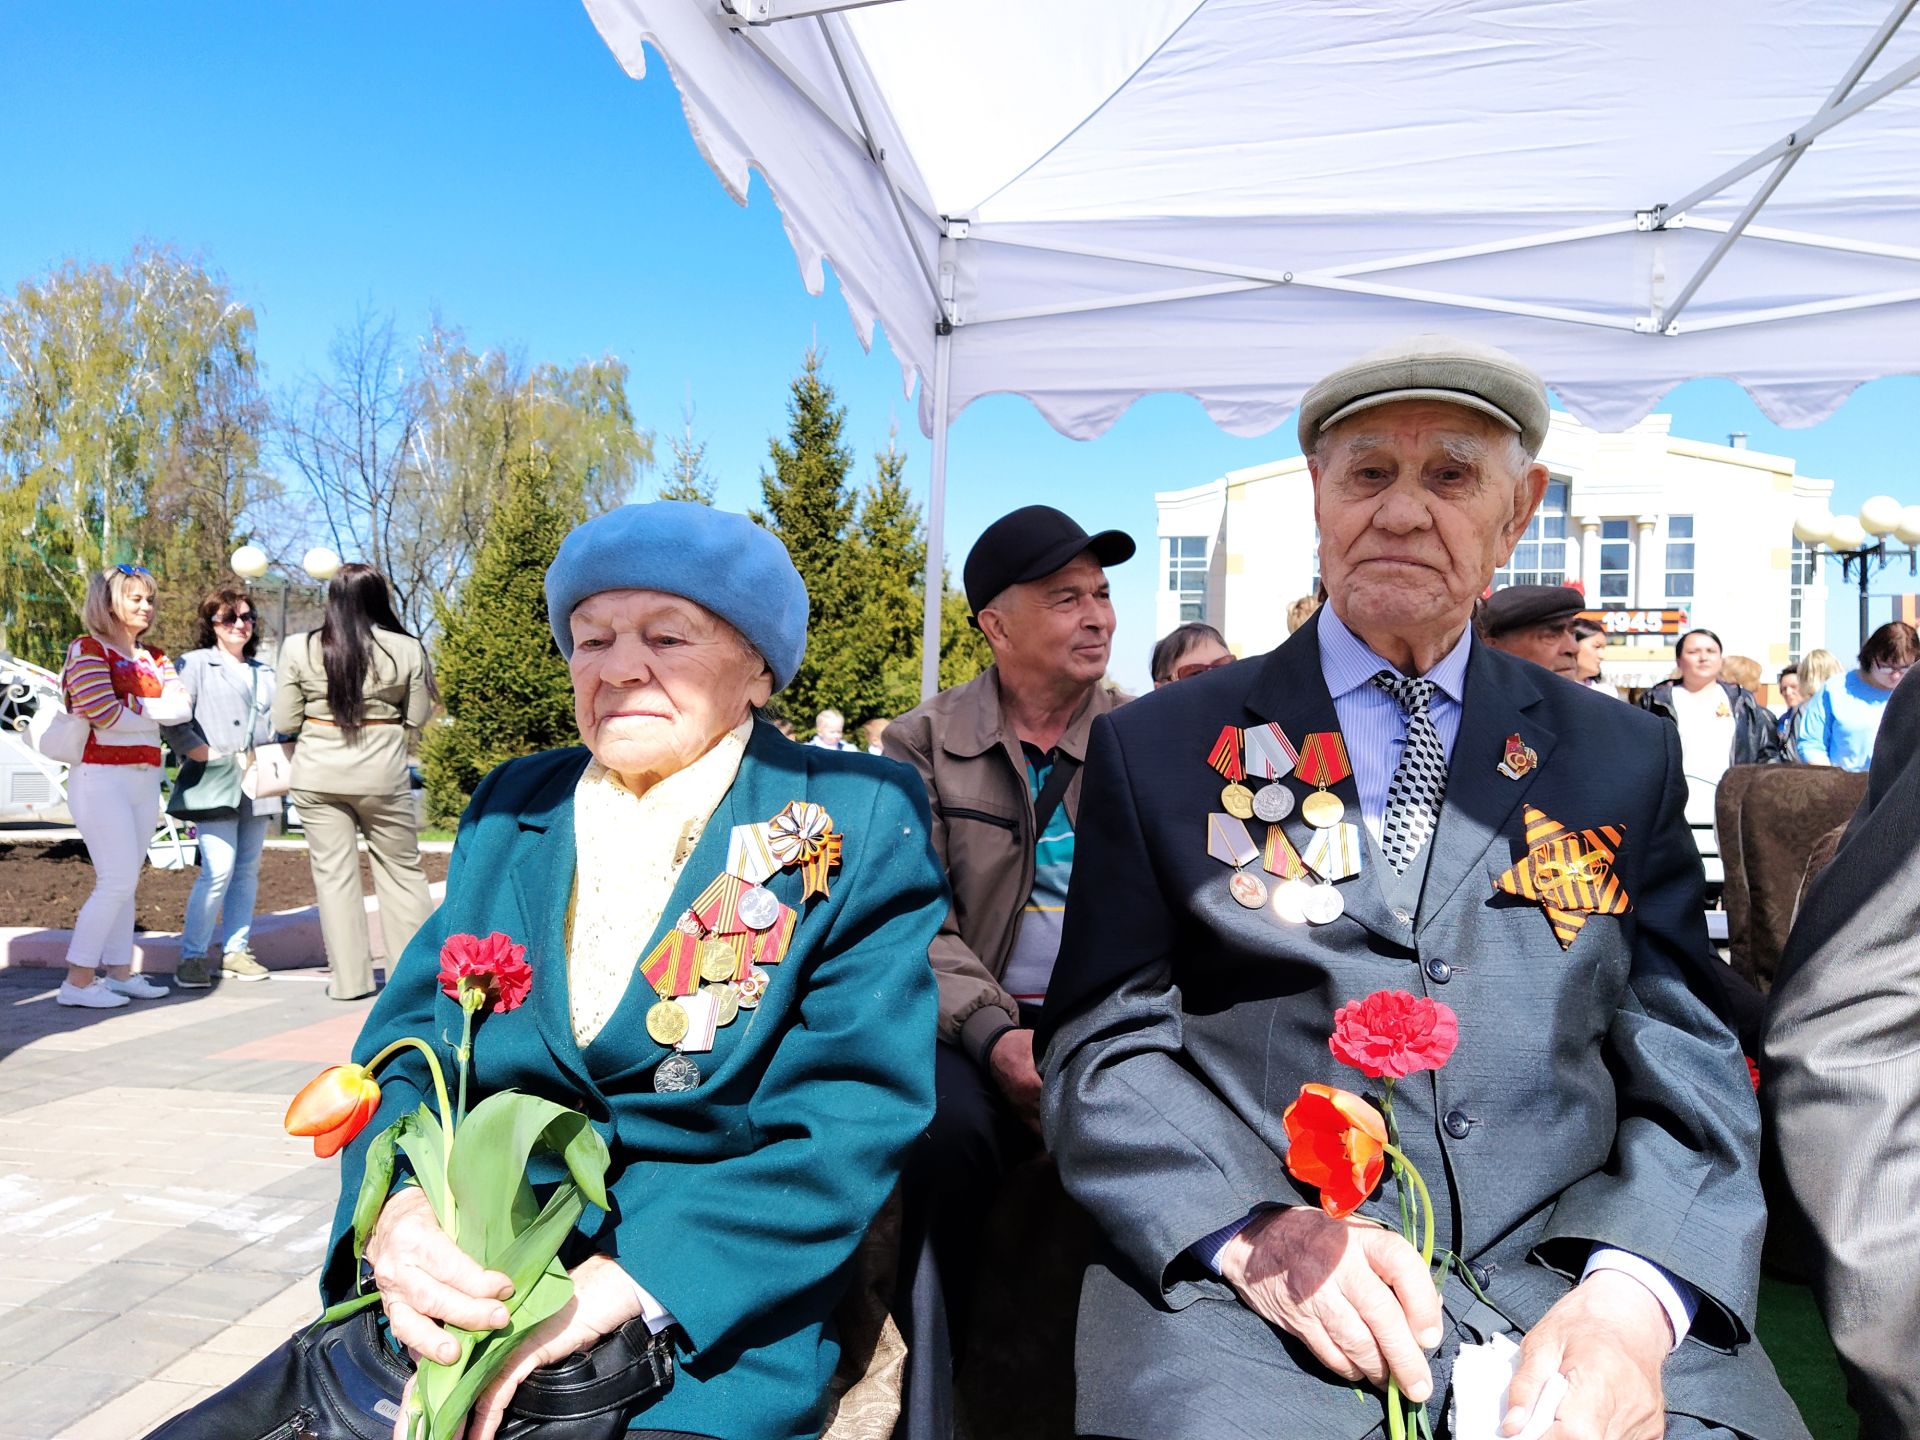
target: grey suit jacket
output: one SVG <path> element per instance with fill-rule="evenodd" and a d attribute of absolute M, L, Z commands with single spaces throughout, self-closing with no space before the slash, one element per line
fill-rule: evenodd
<path fill-rule="evenodd" d="M 1831 864 L 1818 876 L 1792 929 L 1771 996 L 1764 1049 L 1762 1095 L 1782 1169 L 1820 1244 L 1813 1259 L 1816 1290 L 1866 1436 L 1920 1436 L 1920 1373 L 1914 1352 L 1920 1337 L 1920 1233 L 1913 1218 L 1920 1207 L 1920 675 L 1909 675 L 1889 702 L 1875 745 L 1868 792 Z"/>
<path fill-rule="evenodd" d="M 1691 1283 L 1702 1297 L 1695 1328 L 1665 1369 L 1669 1410 L 1760 1437 L 1806 1434 L 1751 1334 L 1764 1215 L 1756 1174 L 1758 1114 L 1738 1044 L 1702 995 L 1713 994 L 1699 860 L 1684 819 L 1685 782 L 1671 725 L 1475 643 L 1444 803 L 1417 915 L 1390 909 L 1370 871 L 1341 885 L 1347 914 L 1325 927 L 1294 926 L 1235 904 L 1204 836 L 1222 784 L 1206 760 L 1222 726 L 1277 721 L 1290 739 L 1339 727 L 1320 669 L 1317 627 L 1303 627 L 1281 650 L 1154 693 L 1094 727 L 1063 946 L 1043 1025 L 1046 1134 L 1067 1188 L 1100 1222 L 1115 1252 L 1086 1275 L 1078 1350 L 1080 1429 L 1120 1437 L 1356 1439 L 1380 1416 L 1191 1259 L 1194 1243 L 1263 1205 L 1316 1202 L 1285 1170 L 1281 1113 L 1306 1081 L 1366 1090 L 1371 1082 L 1333 1062 L 1327 1041 L 1336 1007 L 1382 987 L 1444 999 L 1460 1016 L 1460 1046 L 1444 1070 L 1411 1078 L 1395 1092 L 1403 1145 L 1432 1186 L 1440 1239 L 1483 1274 L 1488 1306 L 1450 1278 L 1441 1373 L 1461 1341 L 1531 1327 L 1572 1284 L 1596 1241 L 1635 1251 Z M 1521 855 L 1524 805 L 1576 829 L 1611 823 L 1625 831 L 1616 867 L 1635 909 L 1593 918 L 1563 953 L 1540 906 L 1495 893 L 1494 880 Z M 1516 732 L 1539 754 L 1539 768 L 1518 781 L 1498 773 L 1506 738 Z M 1310 835 L 1297 810 L 1283 825 L 1299 849 Z M 1389 1188 L 1368 1212 L 1398 1220 Z M 1335 787 L 1358 819 L 1352 780 Z"/>

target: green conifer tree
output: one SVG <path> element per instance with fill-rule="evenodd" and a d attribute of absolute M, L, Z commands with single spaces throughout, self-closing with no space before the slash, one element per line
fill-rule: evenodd
<path fill-rule="evenodd" d="M 781 539 L 808 588 L 810 602 L 807 652 L 800 670 L 779 701 L 803 737 L 819 708 L 839 707 L 855 661 L 849 657 L 857 644 L 858 601 L 846 550 L 856 502 L 847 482 L 853 456 L 841 437 L 846 414 L 821 372 L 821 353 L 809 348 L 800 374 L 791 381 L 787 436 L 770 440 L 771 470 L 761 472 L 764 509 L 751 517 Z"/>
<path fill-rule="evenodd" d="M 549 458 L 536 450 L 509 461 L 504 487 L 469 575 L 451 602 L 443 596 L 435 604 L 440 633 L 434 651 L 435 671 L 447 717 L 427 730 L 421 749 L 430 811 L 437 823 L 455 823 L 483 776 L 507 759 L 577 742 L 569 671 L 549 631 L 543 579 L 565 534 L 583 517 L 580 502 L 566 499 L 578 489 L 554 484 Z"/>

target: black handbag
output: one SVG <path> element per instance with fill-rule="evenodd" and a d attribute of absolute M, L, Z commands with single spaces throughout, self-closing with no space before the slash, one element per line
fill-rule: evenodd
<path fill-rule="evenodd" d="M 367 1309 L 314 1332 L 299 1333 L 217 1394 L 150 1433 L 147 1440 L 391 1440 L 412 1366 L 389 1347 L 379 1329 L 377 1310 Z M 500 1440 L 632 1440 L 628 1422 L 671 1389 L 674 1375 L 672 1344 L 637 1317 L 587 1350 L 535 1371 L 516 1388 L 499 1432 Z"/>

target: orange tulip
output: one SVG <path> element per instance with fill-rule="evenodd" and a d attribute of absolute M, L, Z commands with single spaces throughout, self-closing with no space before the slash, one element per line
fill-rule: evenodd
<path fill-rule="evenodd" d="M 1298 1099 L 1283 1112 L 1283 1123 L 1289 1142 L 1285 1165 L 1295 1178 L 1319 1190 L 1322 1210 L 1336 1220 L 1351 1214 L 1371 1195 L 1381 1179 L 1388 1136 L 1381 1115 L 1362 1097 L 1335 1087 L 1305 1083 Z"/>
<path fill-rule="evenodd" d="M 313 1138 L 315 1156 L 328 1159 L 353 1140 L 378 1109 L 381 1088 L 366 1067 L 356 1064 L 331 1066 L 305 1085 L 290 1103 L 283 1128 L 291 1135 Z"/>

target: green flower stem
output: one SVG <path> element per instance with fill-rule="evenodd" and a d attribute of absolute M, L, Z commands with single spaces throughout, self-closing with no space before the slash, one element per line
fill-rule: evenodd
<path fill-rule="evenodd" d="M 456 1124 L 463 1122 L 467 1113 L 468 1079 L 473 1017 L 476 1006 L 473 1001 L 477 993 L 469 979 L 463 978 L 460 983 L 460 1000 L 462 1015 L 462 1037 L 456 1056 L 459 1070 L 458 1085 L 458 1107 L 456 1113 Z M 484 991 L 478 991 L 479 1002 L 484 1004 Z"/>
<path fill-rule="evenodd" d="M 1430 1194 L 1426 1185 L 1417 1168 L 1396 1145 L 1388 1144 L 1387 1153 L 1404 1169 L 1416 1192 L 1417 1202 L 1416 1208 L 1421 1213 L 1423 1221 L 1422 1260 L 1430 1268 L 1435 1247 L 1434 1218 Z"/>

